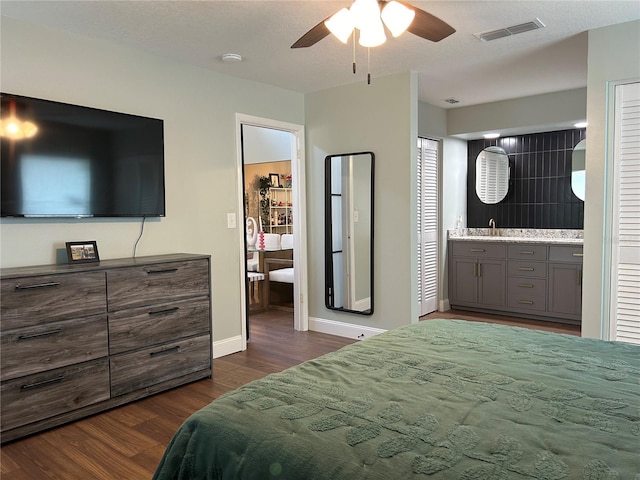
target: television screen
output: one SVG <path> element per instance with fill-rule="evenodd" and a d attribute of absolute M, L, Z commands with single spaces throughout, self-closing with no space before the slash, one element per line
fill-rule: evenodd
<path fill-rule="evenodd" d="M 1 93 L 0 141 L 1 151 L 1 216 L 6 217 L 110 217 L 165 216 L 163 120 Z"/>

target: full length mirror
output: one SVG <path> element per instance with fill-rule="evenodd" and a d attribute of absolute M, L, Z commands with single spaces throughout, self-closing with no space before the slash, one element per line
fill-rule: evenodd
<path fill-rule="evenodd" d="M 476 159 L 476 192 L 479 199 L 486 204 L 496 204 L 503 200 L 507 194 L 509 186 L 509 165 L 508 156 L 502 147 L 492 146 L 486 148 L 480 153 Z"/>
<path fill-rule="evenodd" d="M 373 270 L 374 154 L 370 152 L 353 153 L 327 156 L 325 160 L 325 306 L 330 309 L 367 315 L 373 314 Z"/>
<path fill-rule="evenodd" d="M 585 162 L 586 150 L 586 140 L 583 139 L 575 146 L 572 155 L 572 163 L 571 182 L 572 190 L 578 198 L 584 201 L 585 199 L 585 179 L 586 166 Z"/>

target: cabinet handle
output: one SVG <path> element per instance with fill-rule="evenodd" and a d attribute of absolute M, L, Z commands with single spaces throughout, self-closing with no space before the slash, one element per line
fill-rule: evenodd
<path fill-rule="evenodd" d="M 485 249 L 481 248 L 471 248 L 470 251 L 473 252 L 485 252 Z"/>
<path fill-rule="evenodd" d="M 172 353 L 177 352 L 180 350 L 180 346 L 174 346 L 174 347 L 167 349 L 154 352 L 152 352 L 148 355 L 151 357 L 155 357 Z"/>
<path fill-rule="evenodd" d="M 168 268 L 170 269 L 152 270 L 146 270 L 147 275 L 153 275 L 166 274 L 173 273 L 179 270 L 177 269 L 179 268 Z"/>
<path fill-rule="evenodd" d="M 57 383 L 60 383 L 64 379 L 64 375 L 59 375 L 59 376 L 49 379 L 41 381 L 23 385 L 20 387 L 22 391 L 24 391 L 38 388 L 43 387 Z"/>
<path fill-rule="evenodd" d="M 520 254 L 528 255 L 532 255 L 536 252 L 532 251 L 520 251 Z"/>
<path fill-rule="evenodd" d="M 519 300 L 518 303 L 522 304 L 533 305 L 534 303 L 533 301 L 527 300 Z"/>
<path fill-rule="evenodd" d="M 533 271 L 536 269 L 532 267 L 519 267 L 519 270 L 522 271 Z"/>
<path fill-rule="evenodd" d="M 532 288 L 535 286 L 532 284 L 520 284 L 517 286 L 521 287 L 526 288 Z"/>
<path fill-rule="evenodd" d="M 476 276 L 480 277 L 482 276 L 481 263 L 477 263 L 478 267 L 478 275 Z"/>
<path fill-rule="evenodd" d="M 49 331 L 40 333 L 38 333 L 21 335 L 18 337 L 18 341 L 22 341 L 40 338 L 56 335 L 62 332 L 62 329 L 57 329 Z"/>
<path fill-rule="evenodd" d="M 148 315 L 151 316 L 161 315 L 173 313 L 179 310 L 179 307 L 172 307 L 174 308 L 170 308 L 162 310 L 156 311 L 152 311 L 148 312 Z"/>
<path fill-rule="evenodd" d="M 572 255 L 575 257 L 583 257 L 583 253 L 573 253 Z"/>
<path fill-rule="evenodd" d="M 50 282 L 46 283 L 29 285 L 21 285 L 19 284 L 15 286 L 15 290 L 27 290 L 34 289 L 47 288 L 56 287 L 60 285 L 60 283 L 58 282 Z"/>

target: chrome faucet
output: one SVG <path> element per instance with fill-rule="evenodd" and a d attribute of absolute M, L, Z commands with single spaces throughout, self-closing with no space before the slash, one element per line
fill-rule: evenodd
<path fill-rule="evenodd" d="M 491 228 L 490 232 L 490 236 L 497 236 L 498 234 L 498 232 L 496 230 L 496 224 L 494 219 L 492 217 L 489 221 L 489 227 Z"/>

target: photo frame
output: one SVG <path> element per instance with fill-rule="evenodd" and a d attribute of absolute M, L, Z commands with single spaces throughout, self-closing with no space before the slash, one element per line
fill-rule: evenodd
<path fill-rule="evenodd" d="M 280 175 L 276 173 L 270 173 L 269 176 L 269 182 L 271 186 L 277 188 L 281 187 L 280 182 Z"/>
<path fill-rule="evenodd" d="M 66 242 L 66 247 L 68 263 L 72 264 L 81 263 L 98 263 L 100 260 L 96 241 L 79 241 L 77 242 Z"/>

